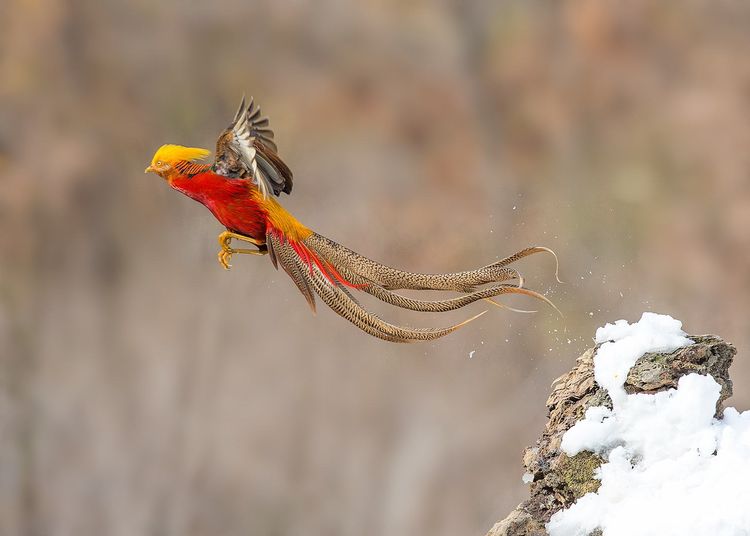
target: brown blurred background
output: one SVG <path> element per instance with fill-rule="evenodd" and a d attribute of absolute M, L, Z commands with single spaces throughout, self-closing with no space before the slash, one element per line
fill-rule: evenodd
<path fill-rule="evenodd" d="M 0 535 L 53 535 L 480 535 L 525 496 L 519 455 L 542 429 L 549 386 L 591 342 L 596 326 L 621 318 L 636 320 L 644 310 L 671 313 L 692 333 L 716 332 L 738 346 L 733 405 L 750 406 L 748 304 L 750 300 L 750 4 L 743 2 L 519 2 L 286 0 L 207 2 L 4 0 L 0 10 Z M 252 93 L 271 117 L 282 155 L 295 172 L 295 189 L 284 205 L 314 229 L 383 262 L 415 270 L 451 270 L 480 265 L 535 243 L 557 250 L 565 286 L 554 283 L 552 258 L 533 257 L 521 263 L 531 286 L 546 292 L 566 314 L 562 320 L 545 309 L 532 316 L 496 310 L 456 334 L 433 344 L 393 345 L 370 338 L 325 309 L 314 318 L 291 282 L 265 259 L 242 257 L 226 272 L 216 263 L 218 224 L 203 208 L 142 171 L 159 145 L 168 142 L 212 148 L 244 92 Z M 416 325 L 443 325 L 468 314 L 423 317 L 376 308 L 388 318 Z"/>

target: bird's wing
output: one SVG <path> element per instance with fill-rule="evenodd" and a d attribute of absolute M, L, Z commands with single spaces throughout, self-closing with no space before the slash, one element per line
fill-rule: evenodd
<path fill-rule="evenodd" d="M 291 171 L 277 154 L 277 147 L 273 140 L 274 135 L 269 126 L 268 117 L 262 117 L 260 107 L 255 104 L 252 98 L 247 106 L 244 95 L 240 106 L 230 126 L 222 133 L 217 141 L 216 156 L 213 168 L 216 173 L 235 178 L 251 178 L 266 199 L 271 194 L 279 196 L 282 191 L 288 194 L 292 191 L 293 176 Z"/>

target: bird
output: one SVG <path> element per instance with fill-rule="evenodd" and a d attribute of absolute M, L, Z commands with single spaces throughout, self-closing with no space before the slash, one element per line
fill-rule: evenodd
<path fill-rule="evenodd" d="M 211 153 L 207 149 L 171 144 L 161 145 L 144 172 L 158 174 L 172 188 L 203 204 L 226 229 L 218 235 L 219 246 L 218 261 L 228 271 L 233 254 L 266 255 L 277 270 L 280 266 L 293 281 L 314 313 L 316 309 L 316 296 L 336 313 L 366 333 L 383 340 L 398 343 L 434 340 L 453 332 L 484 314 L 486 310 L 462 322 L 445 327 L 413 328 L 389 323 L 363 306 L 354 294 L 366 293 L 390 305 L 419 312 L 442 312 L 455 310 L 481 300 L 509 309 L 516 310 L 491 299 L 505 294 L 520 294 L 540 300 L 557 309 L 545 295 L 523 287 L 523 277 L 511 264 L 527 256 L 543 252 L 551 253 L 555 257 L 557 275 L 557 257 L 551 249 L 540 246 L 527 247 L 503 259 L 475 269 L 458 272 L 429 274 L 404 271 L 384 265 L 317 233 L 300 222 L 276 200 L 282 193 L 290 194 L 293 186 L 293 173 L 280 156 L 269 121 L 252 97 L 248 103 L 244 95 L 233 120 L 217 139 L 213 164 L 203 162 Z M 395 290 L 438 291 L 453 291 L 461 294 L 453 298 L 425 300 L 403 295 Z M 234 248 L 233 240 L 250 244 L 255 247 Z"/>

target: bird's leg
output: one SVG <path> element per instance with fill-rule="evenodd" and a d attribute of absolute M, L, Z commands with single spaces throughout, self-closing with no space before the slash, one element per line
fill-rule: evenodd
<path fill-rule="evenodd" d="M 218 259 L 220 263 L 226 270 L 232 266 L 229 263 L 231 256 L 236 253 L 242 254 L 263 255 L 267 254 L 265 247 L 265 242 L 229 231 L 225 231 L 218 236 L 218 241 L 222 249 L 218 254 Z M 251 243 L 258 247 L 258 250 L 248 249 L 235 249 L 230 246 L 232 238 Z"/>

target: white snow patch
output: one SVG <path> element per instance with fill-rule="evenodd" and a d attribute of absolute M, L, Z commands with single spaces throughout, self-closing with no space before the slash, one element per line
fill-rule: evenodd
<path fill-rule="evenodd" d="M 524 484 L 528 484 L 532 482 L 533 482 L 534 478 L 533 474 L 528 472 L 527 472 L 522 475 L 522 479 L 521 479 Z"/>
<path fill-rule="evenodd" d="M 677 388 L 651 395 L 641 394 L 627 395 L 623 387 L 628 371 L 640 356 L 647 352 L 669 352 L 692 343 L 682 331 L 680 322 L 668 316 L 644 313 L 640 321 L 631 325 L 622 319 L 597 330 L 596 342 L 603 343 L 594 359 L 596 382 L 609 391 L 614 408 L 594 407 L 587 410 L 585 417 L 563 436 L 562 448 L 570 457 L 584 450 L 595 452 L 607 460 L 598 471 L 601 485 L 597 492 L 587 494 L 569 508 L 555 514 L 547 526 L 550 536 L 583 536 L 600 527 L 606 536 L 635 535 L 704 535 L 729 536 L 750 535 L 750 410 L 740 414 L 735 408 L 726 408 L 721 421 L 712 418 L 721 388 L 712 377 L 692 374 L 680 378 Z"/>
<path fill-rule="evenodd" d="M 614 402 L 619 402 L 625 398 L 625 391 L 623 386 L 629 371 L 638 359 L 647 352 L 672 352 L 678 348 L 692 344 L 681 328 L 683 323 L 668 316 L 645 312 L 639 321 L 631 325 L 624 319 L 597 329 L 595 341 L 602 344 L 594 358 L 595 381 L 607 390 Z"/>

